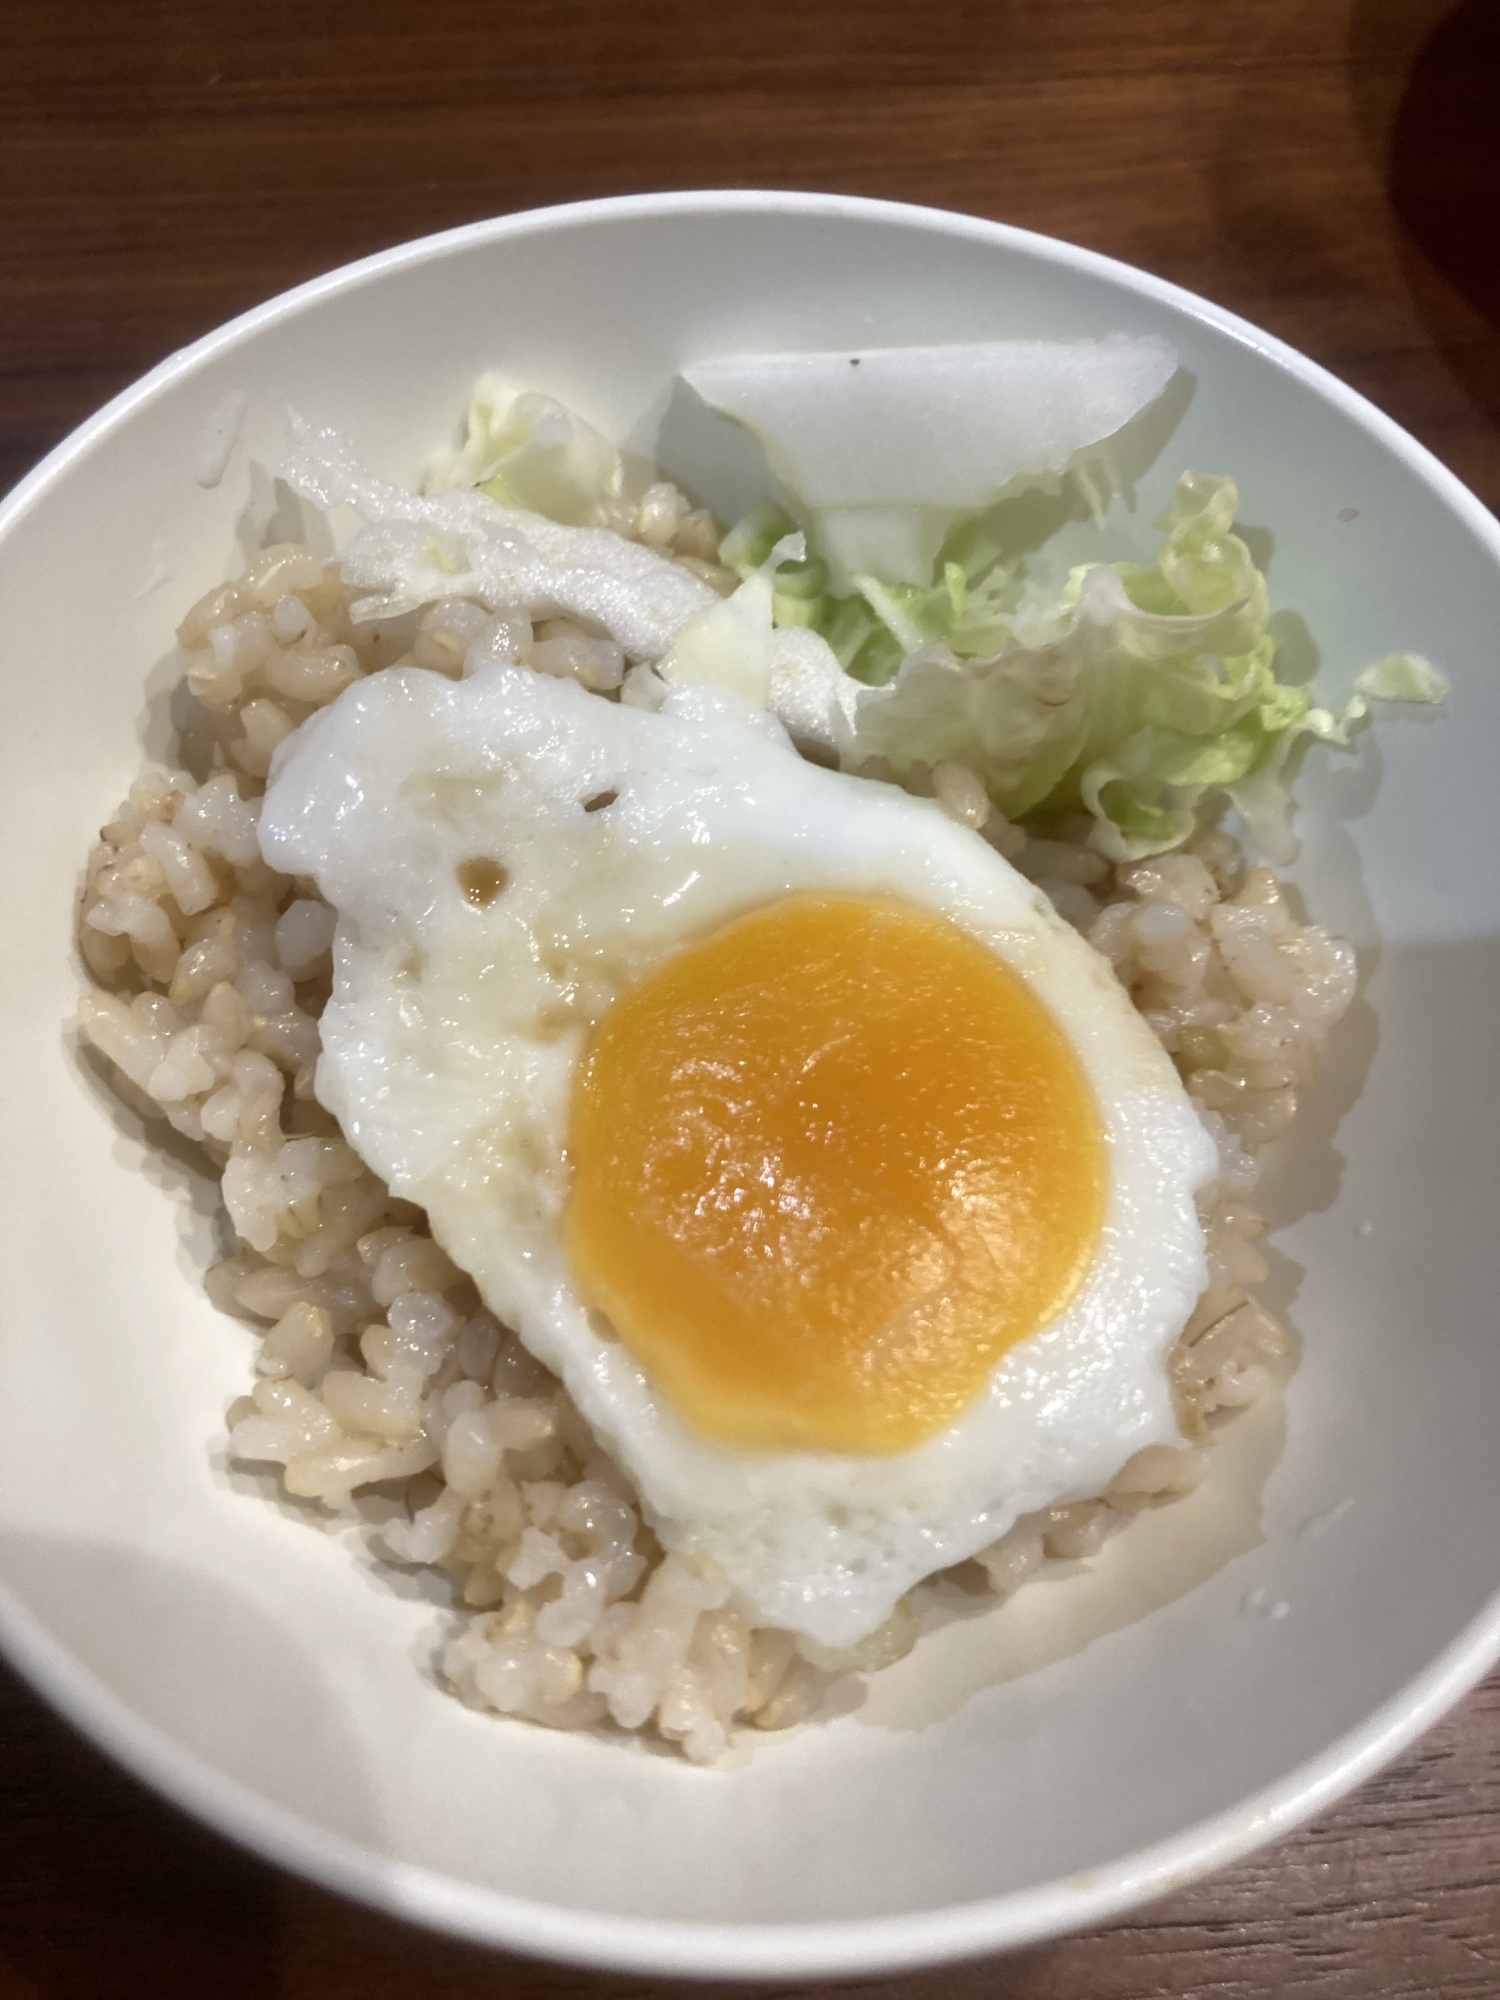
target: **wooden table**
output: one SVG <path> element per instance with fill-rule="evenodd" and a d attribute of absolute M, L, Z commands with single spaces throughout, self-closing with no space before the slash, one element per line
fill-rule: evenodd
<path fill-rule="evenodd" d="M 0 62 L 6 278 L 0 484 L 8 484 L 94 407 L 171 349 L 298 280 L 399 240 L 497 212 L 606 193 L 699 184 L 836 189 L 945 205 L 1038 228 L 1129 259 L 1247 315 L 1331 366 L 1431 445 L 1492 507 L 1500 499 L 1500 14 L 1487 0 L 1141 0 L 823 0 L 817 5 L 581 0 L 258 0 L 9 0 Z M 658 1990 L 503 1960 L 407 1929 L 284 1879 L 181 1820 L 106 1765 L 7 1677 L 3 1698 L 8 1867 L 0 2000 L 138 1994 L 370 1999 Z M 1169 1993 L 1233 2000 L 1500 1994 L 1500 1677 L 1494 1678 L 1398 1766 L 1308 1831 L 1116 1928 L 1021 1956 L 901 1981 L 886 1990 L 922 2000 L 953 1990 L 1025 2000 L 1112 2000 Z"/>

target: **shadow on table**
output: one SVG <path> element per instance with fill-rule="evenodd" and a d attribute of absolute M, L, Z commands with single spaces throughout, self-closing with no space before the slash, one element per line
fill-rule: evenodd
<path fill-rule="evenodd" d="M 1380 176 L 1397 225 L 1395 238 L 1404 280 L 1443 360 L 1487 419 L 1500 427 L 1500 88 L 1500 7 L 1488 0 L 1356 0 L 1349 33 L 1349 80 L 1359 135 Z"/>

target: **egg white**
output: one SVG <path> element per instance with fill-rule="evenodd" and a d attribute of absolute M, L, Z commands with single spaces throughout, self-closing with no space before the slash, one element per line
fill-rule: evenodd
<path fill-rule="evenodd" d="M 324 1014 L 317 1092 L 371 1168 L 428 1212 L 435 1235 L 539 1360 L 559 1374 L 594 1432 L 628 1473 L 664 1546 L 712 1555 L 751 1618 L 843 1647 L 876 1628 L 914 1581 L 987 1545 L 1023 1513 L 1097 1493 L 1136 1450 L 1179 1440 L 1165 1360 L 1207 1278 L 1194 1192 L 1213 1175 L 1215 1152 L 1167 1058 L 1105 963 L 1014 868 L 932 802 L 805 763 L 776 724 L 721 690 L 680 687 L 658 714 L 602 700 L 569 683 L 498 665 L 457 684 L 421 671 L 386 672 L 358 684 L 304 724 L 280 751 L 260 820 L 263 852 L 278 871 L 313 878 L 338 911 L 334 993 Z M 792 892 L 897 894 L 947 916 L 1021 972 L 1066 1033 L 1097 1096 L 1110 1178 L 1105 1226 L 1091 1272 L 1065 1312 L 1004 1355 L 985 1389 L 951 1427 L 899 1456 L 742 1452 L 693 1431 L 659 1395 L 639 1363 L 575 1294 L 562 1239 L 570 1085 L 589 1030 L 617 994 L 666 957 L 738 915 Z M 467 901 L 455 871 L 474 855 L 501 863 L 509 884 L 484 910 Z"/>

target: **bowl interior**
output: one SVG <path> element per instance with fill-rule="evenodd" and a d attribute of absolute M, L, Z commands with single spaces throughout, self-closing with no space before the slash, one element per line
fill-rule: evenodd
<path fill-rule="evenodd" d="M 611 1962 L 743 1970 L 873 1965 L 1038 1935 L 1165 1882 L 1162 1842 L 1187 1872 L 1267 1835 L 1481 1670 L 1495 1642 L 1500 1466 L 1492 1441 L 1500 1371 L 1485 1278 L 1500 1116 L 1491 1027 L 1500 955 L 1491 746 L 1500 742 L 1500 556 L 1492 524 L 1422 453 L 1303 363 L 1154 282 L 1015 232 L 871 203 L 768 197 L 663 198 L 513 220 L 421 245 L 292 296 L 172 363 L 80 439 L 10 510 L 0 541 L 5 620 L 3 1085 L 12 1138 L 0 1159 L 6 1227 L 0 1509 L 11 1643 L 45 1687 L 159 1784 L 265 1850 L 398 1908 L 499 1939 Z M 1110 514 L 1109 553 L 1148 553 L 1154 516 L 1183 467 L 1233 472 L 1268 566 L 1284 639 L 1336 701 L 1362 665 L 1397 647 L 1427 652 L 1454 682 L 1442 717 L 1387 721 L 1350 756 L 1313 750 L 1303 775 L 1299 881 L 1312 915 L 1360 945 L 1366 981 L 1266 1190 L 1278 1231 L 1275 1283 L 1304 1344 L 1284 1415 L 1251 1414 L 1229 1430 L 1207 1487 L 1120 1536 L 1085 1576 L 1043 1583 L 983 1616 L 956 1600 L 917 1653 L 828 1726 L 754 1741 L 727 1771 L 475 1716 L 439 1694 L 428 1663 L 447 1616 L 435 1593 L 273 1498 L 272 1482 L 226 1467 L 222 1414 L 248 1380 L 253 1341 L 201 1294 L 216 1231 L 212 1185 L 115 1101 L 68 1025 L 81 982 L 69 933 L 86 846 L 144 758 L 169 751 L 172 629 L 187 604 L 289 518 L 273 482 L 288 404 L 346 431 L 377 470 L 408 480 L 453 433 L 472 381 L 487 366 L 557 395 L 733 514 L 759 478 L 755 452 L 671 389 L 679 364 L 716 351 L 1095 334 L 1164 333 L 1190 375 L 1129 508 Z"/>

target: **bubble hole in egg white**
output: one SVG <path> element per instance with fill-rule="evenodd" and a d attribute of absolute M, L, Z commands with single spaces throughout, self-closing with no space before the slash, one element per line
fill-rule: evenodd
<path fill-rule="evenodd" d="M 304 723 L 279 751 L 260 822 L 263 853 L 280 872 L 313 877 L 338 911 L 333 995 L 323 1016 L 317 1093 L 371 1167 L 429 1214 L 434 1234 L 536 1356 L 559 1375 L 595 1433 L 633 1480 L 664 1546 L 712 1555 L 751 1618 L 843 1647 L 875 1629 L 913 1582 L 986 1546 L 1024 1512 L 1093 1495 L 1143 1446 L 1180 1441 L 1165 1364 L 1207 1276 L 1194 1192 L 1212 1176 L 1215 1152 L 1167 1058 L 1102 957 L 1057 917 L 1044 895 L 933 802 L 805 763 L 776 724 L 723 691 L 684 686 L 656 713 L 610 703 L 565 682 L 498 665 L 457 684 L 416 669 L 372 676 Z M 950 918 L 1021 972 L 1064 1030 L 1099 1101 L 1110 1182 L 1105 1224 L 1092 1268 L 1064 1313 L 1009 1351 L 959 1421 L 903 1454 L 748 1453 L 693 1432 L 657 1394 L 638 1362 L 574 1293 L 562 1239 L 570 1085 L 590 1028 L 618 993 L 671 953 L 771 899 L 812 890 L 901 896 Z M 506 883 L 482 908 L 460 886 L 464 862 L 470 882 Z"/>

